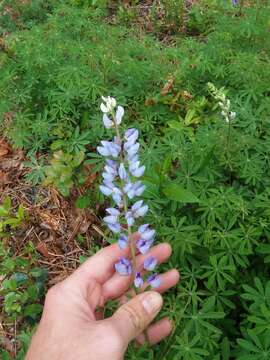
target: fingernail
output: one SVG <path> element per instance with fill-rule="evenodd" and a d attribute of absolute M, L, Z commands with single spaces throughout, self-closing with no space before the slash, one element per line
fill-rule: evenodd
<path fill-rule="evenodd" d="M 144 308 L 149 314 L 153 315 L 156 313 L 158 313 L 162 306 L 163 301 L 162 297 L 159 293 L 155 292 L 150 292 L 143 298 L 142 303 L 142 304 Z"/>

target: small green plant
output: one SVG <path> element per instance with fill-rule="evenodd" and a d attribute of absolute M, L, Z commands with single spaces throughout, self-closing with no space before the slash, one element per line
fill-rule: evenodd
<path fill-rule="evenodd" d="M 0 304 L 1 322 L 3 326 L 11 326 L 15 324 L 19 321 L 26 332 L 21 332 L 16 339 L 18 352 L 16 359 L 21 360 L 24 358 L 30 338 L 30 333 L 33 326 L 39 319 L 43 308 L 41 304 L 44 294 L 47 277 L 47 270 L 35 266 L 36 254 L 34 247 L 30 244 L 26 245 L 24 249 L 19 256 L 14 255 L 10 249 L 6 249 L 0 241 L 0 276 L 1 280 L 0 289 L 0 296 L 2 300 Z M 8 353 L 0 349 L 0 354 L 5 359 L 10 359 Z"/>
<path fill-rule="evenodd" d="M 24 166 L 31 170 L 25 176 L 26 181 L 32 183 L 30 184 L 36 185 L 42 183 L 45 179 L 45 158 L 41 156 L 38 160 L 34 155 L 29 155 L 29 160 L 24 162 Z"/>
<path fill-rule="evenodd" d="M 45 171 L 46 177 L 45 182 L 44 180 L 45 185 L 53 184 L 59 190 L 62 195 L 67 196 L 69 195 L 70 191 L 74 184 L 75 180 L 81 181 L 83 177 L 78 176 L 77 172 L 79 168 L 84 160 L 85 156 L 84 152 L 80 151 L 74 154 L 75 155 L 65 153 L 61 150 L 54 153 L 49 165 L 45 167 Z"/>
<path fill-rule="evenodd" d="M 25 217 L 24 209 L 23 209 L 22 205 L 19 205 L 18 209 L 14 212 L 13 209 L 11 199 L 10 197 L 7 197 L 0 206 L 0 240 L 2 236 L 3 237 L 7 237 L 10 236 L 11 232 L 21 225 Z"/>

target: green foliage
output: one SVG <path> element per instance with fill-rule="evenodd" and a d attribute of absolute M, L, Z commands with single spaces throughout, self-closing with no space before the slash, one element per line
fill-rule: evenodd
<path fill-rule="evenodd" d="M 8 135 L 14 145 L 30 152 L 33 182 L 42 181 L 44 162 L 34 160 L 33 153 L 55 153 L 46 169 L 46 183 L 53 183 L 66 196 L 83 174 L 83 164 L 89 165 L 93 172 L 100 172 L 100 158 L 95 153 L 95 146 L 104 136 L 99 108 L 101 95 L 114 95 L 126 108 L 125 125 L 139 128 L 142 135 L 142 156 L 147 169 L 144 179 L 147 189 L 144 195 L 151 208 L 147 221 L 155 226 L 160 240 L 169 242 L 174 247 L 170 265 L 164 265 L 164 271 L 174 266 L 181 271 L 181 283 L 166 296 L 163 314 L 171 317 L 175 324 L 173 335 L 162 343 L 151 348 L 128 349 L 127 359 L 189 360 L 269 359 L 269 296 L 270 232 L 270 110 L 269 91 L 270 71 L 269 58 L 270 46 L 269 29 L 270 7 L 264 2 L 258 1 L 258 6 L 249 1 L 242 1 L 242 6 L 234 8 L 229 1 L 199 1 L 180 20 L 181 2 L 153 2 L 152 13 L 153 19 L 158 12 L 158 3 L 162 5 L 171 28 L 157 19 L 151 37 L 131 28 L 131 24 L 139 26 L 139 3 L 120 9 L 121 2 L 115 1 L 102 2 L 71 0 L 61 2 L 53 8 L 50 15 L 24 31 L 14 32 L 5 40 L 6 52 L 1 53 L 0 112 L 3 132 Z M 220 113 L 219 105 L 209 92 L 207 82 L 212 82 L 218 89 L 223 87 L 237 117 L 228 124 Z M 83 208 L 101 203 L 103 199 L 92 189 L 77 200 L 78 207 Z M 165 36 L 169 35 L 170 47 L 158 41 Z M 10 306 L 24 306 L 21 299 L 12 301 Z M 107 311 L 113 310 L 113 305 L 109 303 Z M 168 8 L 175 5 L 177 12 Z M 183 32 L 182 19 L 186 24 Z"/>
<path fill-rule="evenodd" d="M 40 317 L 43 307 L 41 304 L 44 297 L 45 285 L 47 278 L 47 270 L 35 266 L 36 254 L 33 246 L 29 244 L 26 246 L 20 257 L 12 254 L 11 250 L 7 250 L 0 241 L 0 276 L 1 280 L 0 289 L 0 293 L 1 301 L 0 306 L 1 320 L 3 325 L 7 324 L 11 325 L 15 322 L 20 323 L 23 330 L 18 335 L 16 340 L 19 345 L 16 360 L 24 360 L 29 345 L 32 333 L 33 325 L 37 323 Z M 1 358 L 9 360 L 11 359 L 10 355 L 0 347 L 0 354 Z M 0 343 L 1 346 L 1 338 Z"/>
<path fill-rule="evenodd" d="M 29 169 L 31 169 L 31 171 L 27 173 L 25 177 L 27 181 L 33 184 L 34 185 L 41 183 L 45 180 L 45 168 L 44 170 L 45 163 L 45 159 L 41 157 L 37 160 L 35 156 L 30 154 L 29 159 L 29 160 L 24 162 L 24 166 Z"/>
<path fill-rule="evenodd" d="M 24 210 L 22 206 L 20 204 L 16 211 L 13 211 L 12 207 L 11 198 L 7 197 L 0 206 L 0 240 L 2 236 L 3 237 L 8 237 L 10 232 L 15 229 L 22 224 L 23 221 L 25 217 Z"/>
<path fill-rule="evenodd" d="M 33 323 L 33 320 L 37 320 L 42 310 L 42 307 L 39 302 L 44 294 L 44 286 L 47 276 L 46 270 L 40 268 L 36 268 L 32 266 L 35 254 L 34 250 L 29 246 L 25 251 L 28 255 L 32 254 L 32 260 L 28 260 L 25 256 L 18 257 L 14 256 L 1 245 L 0 246 L 0 257 L 1 261 L 0 270 L 0 274 L 3 278 L 0 289 L 1 296 L 3 297 L 3 302 L 1 306 L 6 321 L 13 321 L 22 315 L 26 321 Z"/>
<path fill-rule="evenodd" d="M 63 196 L 68 196 L 72 187 L 73 187 L 75 178 L 82 180 L 84 179 L 80 175 L 76 177 L 76 172 L 83 161 L 85 156 L 84 152 L 80 151 L 73 154 L 65 153 L 61 150 L 54 153 L 49 165 L 45 167 L 45 172 L 46 176 L 45 183 L 46 185 L 53 184 L 60 192 Z"/>
<path fill-rule="evenodd" d="M 25 29 L 30 28 L 36 23 L 44 21 L 47 17 L 52 8 L 53 0 L 48 0 L 45 2 L 41 0 L 30 1 L 12 0 L 2 0 L 0 3 L 0 13 L 1 19 L 0 32 L 0 36 L 3 34 L 20 29 Z"/>

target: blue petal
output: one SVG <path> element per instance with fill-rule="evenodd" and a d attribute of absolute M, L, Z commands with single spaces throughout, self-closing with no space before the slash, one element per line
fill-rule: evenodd
<path fill-rule="evenodd" d="M 155 257 L 151 256 L 152 257 L 148 257 L 144 262 L 144 269 L 149 271 L 153 271 L 155 268 L 157 264 L 157 259 Z"/>

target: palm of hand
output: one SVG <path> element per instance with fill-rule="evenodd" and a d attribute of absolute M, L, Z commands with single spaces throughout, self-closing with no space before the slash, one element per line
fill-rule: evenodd
<path fill-rule="evenodd" d="M 136 337 L 140 343 L 144 340 L 140 334 L 153 318 L 143 309 L 136 298 L 123 306 L 110 318 L 104 319 L 99 309 L 103 307 L 106 302 L 111 299 L 123 298 L 123 294 L 127 291 L 130 285 L 130 277 L 120 275 L 114 272 L 114 264 L 123 253 L 115 244 L 104 249 L 88 260 L 68 278 L 52 288 L 47 294 L 42 318 L 40 324 L 31 344 L 26 360 L 42 359 L 58 360 L 62 359 L 69 360 L 100 359 L 104 360 L 108 358 L 115 360 L 122 359 L 129 342 Z M 158 342 L 169 334 L 171 330 L 171 322 L 166 318 L 148 327 L 148 336 L 152 343 Z M 161 293 L 178 283 L 179 275 L 176 270 L 172 270 L 162 275 L 162 285 L 157 290 Z M 157 257 L 160 263 L 166 261 L 171 252 L 169 245 L 161 244 L 152 248 L 149 254 Z M 141 269 L 144 259 L 144 255 L 137 255 L 137 267 Z M 125 256 L 129 256 L 128 250 L 124 250 Z M 143 298 L 147 292 L 138 296 Z"/>

